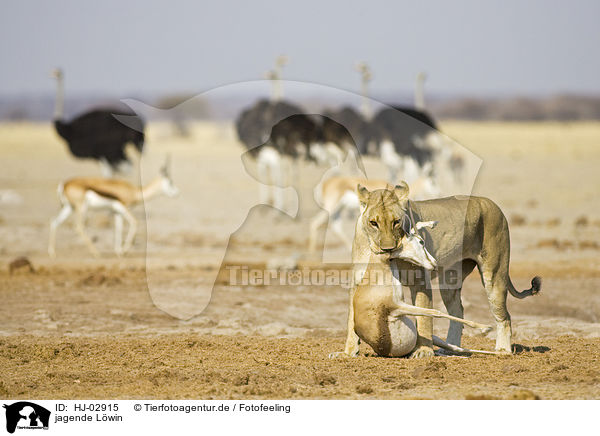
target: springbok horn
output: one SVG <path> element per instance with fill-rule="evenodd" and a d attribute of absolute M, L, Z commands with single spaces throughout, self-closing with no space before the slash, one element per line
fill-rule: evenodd
<path fill-rule="evenodd" d="M 402 227 L 402 229 L 406 235 L 409 235 L 411 232 L 412 228 L 412 224 L 410 218 L 407 214 L 405 214 L 402 219 L 401 225 Z"/>

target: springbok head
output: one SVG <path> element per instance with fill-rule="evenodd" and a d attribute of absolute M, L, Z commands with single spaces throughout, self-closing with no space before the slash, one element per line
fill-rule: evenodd
<path fill-rule="evenodd" d="M 410 222 L 410 218 L 406 216 L 402 223 L 405 233 L 402 241 L 402 245 L 400 249 L 394 253 L 394 257 L 424 268 L 427 270 L 434 270 L 437 266 L 437 261 L 425 246 L 425 241 L 417 231 L 426 228 L 434 228 L 438 221 L 421 221 L 412 226 Z"/>
<path fill-rule="evenodd" d="M 180 192 L 178 188 L 174 184 L 171 177 L 170 170 L 170 155 L 167 155 L 164 164 L 160 167 L 161 184 L 162 190 L 167 196 L 172 197 L 177 196 Z"/>

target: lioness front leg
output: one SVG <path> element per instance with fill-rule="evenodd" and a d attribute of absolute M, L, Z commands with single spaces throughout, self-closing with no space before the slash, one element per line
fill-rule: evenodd
<path fill-rule="evenodd" d="M 433 357 L 434 355 L 432 336 L 433 336 L 433 321 L 432 317 L 416 316 L 417 338 L 417 342 L 415 348 L 409 358 L 420 358 Z M 432 309 L 432 293 L 429 279 L 425 278 L 423 284 L 417 284 L 410 286 L 411 294 L 413 305 L 421 308 Z"/>
<path fill-rule="evenodd" d="M 354 307 L 353 302 L 355 290 L 355 287 L 353 287 L 350 292 L 348 315 L 347 328 L 347 335 L 345 347 L 344 352 L 334 352 L 329 354 L 329 358 L 336 358 L 345 355 L 352 357 L 358 356 L 359 352 L 360 340 L 358 336 L 355 331 L 354 324 Z"/>
<path fill-rule="evenodd" d="M 476 262 L 470 259 L 466 259 L 457 263 L 451 267 L 444 270 L 444 276 L 440 278 L 440 294 L 448 314 L 460 318 L 464 318 L 464 310 L 461 299 L 461 294 L 462 284 L 467 276 L 472 272 L 476 265 Z M 463 328 L 463 324 L 459 322 L 450 321 L 446 341 L 450 344 L 460 347 Z"/>
<path fill-rule="evenodd" d="M 356 288 L 354 287 L 350 290 L 347 330 L 347 336 L 344 353 L 349 356 L 354 357 L 358 356 L 359 350 L 360 340 L 358 336 L 355 331 L 354 324 L 354 296 Z"/>
<path fill-rule="evenodd" d="M 351 357 L 356 357 L 359 353 L 359 348 L 360 340 L 358 336 L 355 332 L 353 327 L 351 331 L 349 328 L 348 332 L 344 353 L 345 354 Z"/>

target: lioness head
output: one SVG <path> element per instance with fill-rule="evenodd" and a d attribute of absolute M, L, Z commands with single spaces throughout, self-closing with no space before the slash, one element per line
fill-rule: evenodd
<path fill-rule="evenodd" d="M 359 184 L 356 188 L 361 207 L 361 214 L 359 218 L 368 238 L 370 248 L 374 254 L 391 254 L 401 247 L 403 236 L 410 234 L 410 219 L 406 216 L 409 190 L 408 186 L 404 181 L 392 188 L 375 190 L 371 192 Z"/>

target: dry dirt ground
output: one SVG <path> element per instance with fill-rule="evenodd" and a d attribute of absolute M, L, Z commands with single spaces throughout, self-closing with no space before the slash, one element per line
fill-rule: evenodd
<path fill-rule="evenodd" d="M 132 253 L 118 260 L 111 252 L 112 221 L 102 212 L 91 214 L 87 225 L 103 255 L 98 260 L 88 255 L 69 223 L 60 228 L 56 260 L 47 257 L 48 220 L 58 212 L 56 186 L 64 177 L 99 173 L 96 164 L 72 160 L 48 124 L 0 124 L 0 200 L 0 363 L 0 398 L 311 398 L 448 399 L 487 398 L 600 399 L 600 205 L 598 201 L 600 150 L 600 124 L 513 124 L 448 122 L 442 129 L 484 159 L 473 192 L 496 200 L 510 220 L 512 250 L 511 275 L 517 287 L 524 290 L 535 273 L 545 278 L 541 295 L 523 300 L 509 299 L 516 355 L 508 357 L 439 357 L 423 360 L 378 358 L 364 345 L 358 358 L 327 359 L 328 353 L 343 349 L 347 292 L 342 286 L 230 284 L 226 264 L 247 264 L 261 268 L 291 260 L 301 268 L 319 269 L 320 259 L 306 253 L 308 219 L 318 210 L 309 194 L 322 173 L 313 167 L 301 168 L 300 218 L 293 220 L 260 206 L 249 213 L 245 205 L 256 203 L 257 189 L 238 170 L 241 151 L 229 124 L 195 124 L 191 138 L 174 138 L 166 124 L 150 125 L 143 169 L 150 178 L 168 151 L 172 155 L 174 179 L 183 191 L 178 199 L 159 198 L 134 212 L 143 224 Z M 491 323 L 485 295 L 477 276 L 468 277 L 463 292 L 466 318 Z M 465 329 L 464 345 L 490 349 L 495 337 L 493 332 L 484 337 Z M 11 260 L 26 255 L 36 271 L 22 267 L 8 273 Z M 344 254 L 341 245 L 331 237 L 327 243 L 332 253 Z M 376 161 L 366 161 L 371 174 L 384 170 Z M 444 337 L 447 323 L 435 321 L 436 332 Z M 206 185 L 202 199 L 190 195 Z M 441 308 L 439 294 L 434 295 L 436 307 Z M 213 214 L 203 213 L 209 203 Z"/>

